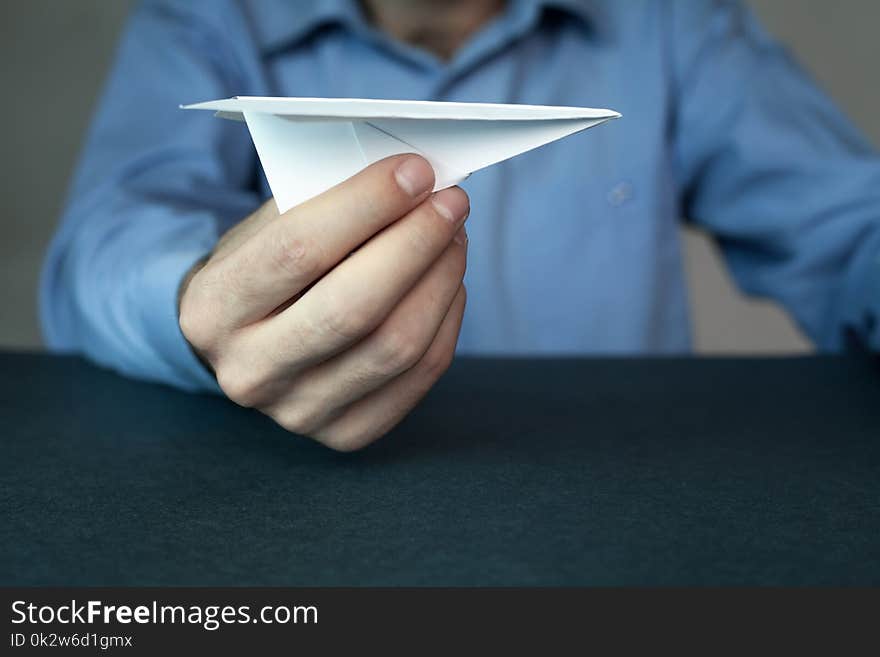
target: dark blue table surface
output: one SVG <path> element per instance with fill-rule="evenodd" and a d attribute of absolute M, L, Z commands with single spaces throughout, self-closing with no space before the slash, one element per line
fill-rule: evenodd
<path fill-rule="evenodd" d="M 424 402 L 395 432 L 363 452 L 340 455 L 280 429 L 266 418 L 220 399 L 127 380 L 71 357 L 3 352 L 0 356 L 0 584 L 135 585 L 495 585 L 880 584 L 880 371 L 869 360 L 844 357 L 734 359 L 459 360 Z"/>

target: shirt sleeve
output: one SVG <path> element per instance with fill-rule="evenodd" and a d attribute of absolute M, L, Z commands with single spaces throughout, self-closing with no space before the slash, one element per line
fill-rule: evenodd
<path fill-rule="evenodd" d="M 854 336 L 873 350 L 880 349 L 880 195 L 880 157 L 877 152 L 738 0 L 682 0 L 671 3 L 670 47 L 676 103 L 672 128 L 676 171 L 680 181 L 685 217 L 715 234 L 734 279 L 745 292 L 781 301 L 820 350 L 838 351 Z"/>
<path fill-rule="evenodd" d="M 255 156 L 245 127 L 239 124 L 212 118 L 208 113 L 179 110 L 179 104 L 248 93 L 241 58 L 227 46 L 230 36 L 189 9 L 194 3 L 145 2 L 131 16 L 85 146 L 60 226 L 51 244 L 43 270 L 40 299 L 41 320 L 46 344 L 53 350 L 79 353 L 128 375 L 190 389 L 217 390 L 215 381 L 195 358 L 180 331 L 177 319 L 177 289 L 186 271 L 213 247 L 220 233 L 258 206 Z M 224 4 L 213 4 L 219 16 Z"/>

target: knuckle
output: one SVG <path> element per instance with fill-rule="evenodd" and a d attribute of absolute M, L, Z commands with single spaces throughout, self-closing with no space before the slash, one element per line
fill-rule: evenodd
<path fill-rule="evenodd" d="M 212 272 L 210 280 L 204 287 L 204 296 L 210 300 L 211 305 L 218 307 L 227 307 L 231 299 L 243 299 L 249 297 L 244 284 L 250 267 L 246 261 L 229 258 L 218 263 L 216 270 Z"/>
<path fill-rule="evenodd" d="M 205 338 L 203 324 L 197 317 L 190 305 L 182 301 L 178 321 L 181 332 L 189 343 L 197 348 L 203 346 L 204 338 Z"/>
<path fill-rule="evenodd" d="M 408 247 L 415 253 L 422 255 L 433 255 L 436 250 L 438 241 L 438 236 L 437 236 L 439 221 L 434 221 L 430 222 L 413 222 L 408 232 Z M 437 212 L 430 203 L 426 203 L 432 206 L 431 213 L 437 214 Z"/>
<path fill-rule="evenodd" d="M 212 314 L 208 303 L 201 291 L 200 285 L 194 288 L 192 284 L 181 300 L 178 321 L 179 327 L 186 340 L 194 347 L 199 350 L 210 349 L 215 339 L 215 323 L 212 319 Z"/>
<path fill-rule="evenodd" d="M 376 348 L 374 355 L 377 369 L 385 374 L 394 375 L 407 371 L 417 364 L 424 353 L 426 347 L 413 331 L 401 326 L 395 326 L 382 331 L 377 335 Z"/>
<path fill-rule="evenodd" d="M 294 404 L 290 404 L 272 414 L 273 419 L 286 430 L 292 433 L 308 436 L 315 432 L 320 425 L 324 415 L 320 409 L 305 402 L 300 401 Z"/>
<path fill-rule="evenodd" d="M 252 368 L 231 364 L 227 361 L 219 364 L 214 370 L 218 385 L 226 396 L 232 401 L 243 407 L 253 407 L 257 405 L 263 382 L 261 378 L 255 375 Z"/>
<path fill-rule="evenodd" d="M 453 361 L 455 348 L 454 345 L 440 349 L 433 349 L 426 353 L 419 364 L 419 368 L 422 375 L 428 380 L 433 382 L 439 379 L 449 368 Z"/>
<path fill-rule="evenodd" d="M 325 307 L 321 322 L 321 327 L 323 331 L 340 337 L 346 341 L 356 340 L 366 334 L 372 329 L 374 321 L 374 314 L 363 305 L 355 304 L 345 307 L 338 303 L 330 302 Z"/>
<path fill-rule="evenodd" d="M 365 447 L 380 437 L 381 433 L 365 428 L 359 428 L 355 429 L 344 429 L 324 434 L 317 435 L 316 438 L 320 443 L 333 450 L 339 452 L 348 453 L 357 451 Z"/>
<path fill-rule="evenodd" d="M 357 197 L 362 212 L 365 217 L 372 218 L 374 221 L 384 219 L 387 214 L 387 207 L 402 196 L 403 192 L 393 185 L 390 180 L 385 184 L 375 184 L 369 188 L 365 187 Z"/>
<path fill-rule="evenodd" d="M 296 237 L 287 238 L 283 237 L 275 241 L 271 250 L 271 256 L 273 265 L 287 276 L 296 280 L 312 280 L 320 274 L 323 260 L 318 246 L 312 241 Z"/>

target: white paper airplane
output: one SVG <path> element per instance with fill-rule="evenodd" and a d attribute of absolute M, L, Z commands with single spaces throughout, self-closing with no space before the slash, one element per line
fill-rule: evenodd
<path fill-rule="evenodd" d="M 403 153 L 418 153 L 430 162 L 436 174 L 435 191 L 460 183 L 472 172 L 620 116 L 617 112 L 605 109 L 505 104 L 382 100 L 340 98 L 235 97 L 181 106 L 185 109 L 215 110 L 217 116 L 246 122 L 279 210 L 283 212 L 345 180 L 366 166 L 388 156 Z"/>

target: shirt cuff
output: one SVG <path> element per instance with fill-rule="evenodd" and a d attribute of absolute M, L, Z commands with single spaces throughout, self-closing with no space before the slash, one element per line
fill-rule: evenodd
<path fill-rule="evenodd" d="M 858 259 L 853 267 L 848 279 L 849 294 L 844 297 L 843 320 L 843 346 L 863 349 L 880 354 L 880 231 L 873 240 L 873 248 L 868 248 Z"/>
<path fill-rule="evenodd" d="M 150 258 L 142 273 L 142 325 L 145 337 L 162 362 L 157 364 L 163 372 L 162 379 L 175 386 L 192 391 L 206 391 L 222 393 L 215 378 L 198 359 L 180 329 L 178 319 L 178 297 L 179 287 L 185 275 L 196 262 L 210 252 L 213 244 L 201 243 L 165 252 L 158 256 Z"/>

